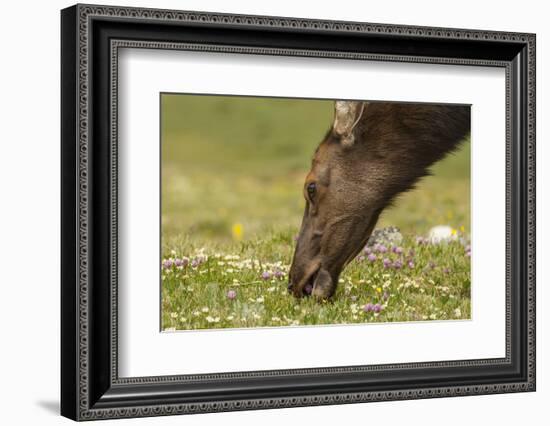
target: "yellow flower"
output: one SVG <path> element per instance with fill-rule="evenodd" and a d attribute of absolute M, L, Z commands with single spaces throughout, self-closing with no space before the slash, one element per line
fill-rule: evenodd
<path fill-rule="evenodd" d="M 463 234 L 465 232 L 465 228 L 464 225 L 462 225 L 460 226 L 460 230 Z"/>
<path fill-rule="evenodd" d="M 241 241 L 242 240 L 243 232 L 243 225 L 239 223 L 235 223 L 232 227 L 232 233 L 233 239 L 237 241 Z"/>
<path fill-rule="evenodd" d="M 381 287 L 377 287 L 376 290 L 379 294 L 380 293 L 382 292 L 382 288 Z"/>
<path fill-rule="evenodd" d="M 457 233 L 457 230 L 453 228 L 452 227 L 451 233 L 454 237 Z"/>

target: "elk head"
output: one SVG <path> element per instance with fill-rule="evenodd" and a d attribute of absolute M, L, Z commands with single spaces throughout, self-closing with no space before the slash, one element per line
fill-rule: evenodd
<path fill-rule="evenodd" d="M 341 271 L 363 248 L 372 232 L 383 209 L 389 205 L 396 195 L 411 188 L 420 177 L 426 174 L 429 166 L 457 146 L 470 129 L 469 106 L 454 106 L 363 102 L 357 101 L 336 101 L 333 125 L 315 152 L 310 170 L 306 177 L 303 189 L 305 209 L 289 274 L 289 289 L 297 298 L 308 294 L 307 286 L 312 286 L 311 294 L 318 299 L 328 299 L 334 294 Z"/>

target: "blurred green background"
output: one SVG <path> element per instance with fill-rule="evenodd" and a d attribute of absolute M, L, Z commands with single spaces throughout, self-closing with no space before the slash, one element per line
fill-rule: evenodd
<path fill-rule="evenodd" d="M 183 239 L 192 240 L 194 245 L 231 242 L 259 238 L 279 232 L 283 234 L 295 233 L 299 227 L 303 211 L 302 185 L 314 151 L 332 123 L 333 101 L 169 94 L 161 94 L 162 166 L 162 240 L 165 249 Z M 404 234 L 424 234 L 433 226 L 443 224 L 470 231 L 470 144 L 467 140 L 460 150 L 433 166 L 433 175 L 423 179 L 415 190 L 401 196 L 392 208 L 385 211 L 378 226 L 398 226 Z"/>

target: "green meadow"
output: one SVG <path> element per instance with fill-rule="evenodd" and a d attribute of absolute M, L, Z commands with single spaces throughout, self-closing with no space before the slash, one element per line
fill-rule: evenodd
<path fill-rule="evenodd" d="M 470 267 L 468 245 L 470 222 L 470 143 L 466 140 L 461 149 L 434 166 L 431 176 L 424 178 L 415 190 L 401 196 L 393 207 L 384 212 L 377 228 L 397 226 L 403 237 L 403 241 L 361 255 L 344 270 L 337 292 L 331 302 L 315 303 L 310 297 L 298 301 L 286 292 L 287 274 L 304 206 L 301 188 L 314 150 L 330 126 L 333 112 L 333 102 L 323 101 L 163 94 L 161 99 L 162 189 L 162 322 L 162 329 L 194 329 L 424 320 L 468 319 L 470 315 Z M 454 229 L 456 240 L 442 244 L 428 244 L 422 237 L 435 225 L 448 225 Z"/>

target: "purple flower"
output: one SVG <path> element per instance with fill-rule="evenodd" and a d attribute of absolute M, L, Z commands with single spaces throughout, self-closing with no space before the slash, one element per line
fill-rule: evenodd
<path fill-rule="evenodd" d="M 392 251 L 397 254 L 399 254 L 403 253 L 403 249 L 401 247 L 397 246 L 393 246 Z"/>
<path fill-rule="evenodd" d="M 237 295 L 236 291 L 234 290 L 229 290 L 227 293 L 227 298 L 231 300 L 235 299 Z"/>
<path fill-rule="evenodd" d="M 427 244 L 429 240 L 421 236 L 417 236 L 416 239 L 416 243 L 419 245 Z"/>
<path fill-rule="evenodd" d="M 447 267 L 446 268 L 445 267 L 443 271 L 445 274 L 449 274 L 450 273 L 450 269 Z"/>
<path fill-rule="evenodd" d="M 299 236 L 297 233 L 293 238 L 295 242 L 297 242 L 299 237 Z"/>
<path fill-rule="evenodd" d="M 472 252 L 468 251 L 464 254 L 468 257 L 471 257 L 471 253 Z"/>
<path fill-rule="evenodd" d="M 371 303 L 366 303 L 368 304 L 364 305 L 363 310 L 365 312 L 369 312 L 373 310 L 373 304 Z"/>
<path fill-rule="evenodd" d="M 269 280 L 271 277 L 271 273 L 267 271 L 263 271 L 265 272 L 262 272 L 261 277 L 263 280 Z"/>
<path fill-rule="evenodd" d="M 393 264 L 393 267 L 396 269 L 400 269 L 402 268 L 403 264 L 400 260 L 396 260 Z"/>
<path fill-rule="evenodd" d="M 178 267 L 184 267 L 188 265 L 189 261 L 190 260 L 186 257 L 180 259 L 179 258 L 175 259 L 175 265 Z"/>
<path fill-rule="evenodd" d="M 168 269 L 169 269 L 173 266 L 174 262 L 170 259 L 164 259 L 162 263 L 163 268 Z"/>
<path fill-rule="evenodd" d="M 433 269 L 437 266 L 436 265 L 432 260 L 430 263 L 429 261 L 429 266 L 432 270 Z"/>
<path fill-rule="evenodd" d="M 304 288 L 305 293 L 309 295 L 311 295 L 313 288 L 313 287 L 311 284 L 307 284 Z"/>
<path fill-rule="evenodd" d="M 365 254 L 369 254 L 372 253 L 372 249 L 368 246 L 365 246 L 364 251 Z"/>
<path fill-rule="evenodd" d="M 408 267 L 410 268 L 414 268 L 415 265 L 413 261 L 411 260 L 409 260 L 408 263 Z"/>
<path fill-rule="evenodd" d="M 389 268 L 391 266 L 392 262 L 388 258 L 384 258 L 383 260 L 383 264 L 385 268 Z"/>
<path fill-rule="evenodd" d="M 389 299 L 389 293 L 386 291 L 384 291 L 383 296 L 383 300 L 386 301 Z"/>
<path fill-rule="evenodd" d="M 382 253 L 386 253 L 388 250 L 386 246 L 382 244 L 378 244 L 378 245 L 374 247 L 376 248 L 378 252 Z"/>
<path fill-rule="evenodd" d="M 194 258 L 191 263 L 191 265 L 193 268 L 197 268 L 200 264 L 200 263 L 199 259 L 195 258 Z"/>
<path fill-rule="evenodd" d="M 357 296 L 353 296 L 355 295 L 351 296 L 350 297 L 351 301 L 353 301 L 353 302 L 357 301 Z"/>
<path fill-rule="evenodd" d="M 382 310 L 382 306 L 381 305 L 377 303 L 372 306 L 372 310 L 376 313 L 378 313 Z"/>
<path fill-rule="evenodd" d="M 283 278 L 285 274 L 284 273 L 284 272 L 280 270 L 276 270 L 274 273 L 274 275 L 275 277 L 281 279 L 279 278 Z"/>
<path fill-rule="evenodd" d="M 359 261 L 363 261 L 365 260 L 365 256 L 362 255 L 358 257 L 357 260 Z"/>
<path fill-rule="evenodd" d="M 374 262 L 377 258 L 377 257 L 374 253 L 370 253 L 367 258 L 370 262 Z"/>

